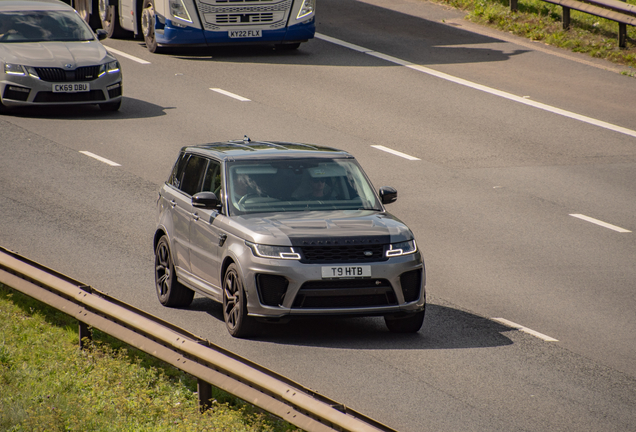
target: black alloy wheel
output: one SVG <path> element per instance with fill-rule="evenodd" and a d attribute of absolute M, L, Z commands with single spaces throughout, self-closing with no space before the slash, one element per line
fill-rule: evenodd
<path fill-rule="evenodd" d="M 241 338 L 249 336 L 253 331 L 253 318 L 248 317 L 245 292 L 241 276 L 237 265 L 233 262 L 227 269 L 223 279 L 223 310 L 224 320 L 229 333 L 234 337 Z"/>
<path fill-rule="evenodd" d="M 169 307 L 186 307 L 190 305 L 194 297 L 194 292 L 178 282 L 169 246 L 168 237 L 162 236 L 157 245 L 155 252 L 155 282 L 158 299 L 162 305 Z"/>
<path fill-rule="evenodd" d="M 384 316 L 385 323 L 390 332 L 397 333 L 417 333 L 422 327 L 425 315 L 425 310 L 399 317 L 391 316 Z"/>

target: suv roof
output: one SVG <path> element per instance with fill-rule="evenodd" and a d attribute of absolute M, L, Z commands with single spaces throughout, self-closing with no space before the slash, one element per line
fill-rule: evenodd
<path fill-rule="evenodd" d="M 182 151 L 185 151 L 209 155 L 212 154 L 220 159 L 257 159 L 264 158 L 269 159 L 310 158 L 354 158 L 348 152 L 334 148 L 300 143 L 295 143 L 272 141 L 253 141 L 246 137 L 242 140 L 236 140 L 183 147 Z"/>

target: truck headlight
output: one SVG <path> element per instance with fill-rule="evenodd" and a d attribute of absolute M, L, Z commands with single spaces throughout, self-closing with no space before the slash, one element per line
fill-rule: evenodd
<path fill-rule="evenodd" d="M 297 260 L 301 258 L 299 253 L 295 252 L 293 247 L 285 246 L 280 246 L 262 245 L 249 242 L 246 242 L 246 245 L 251 248 L 252 251 L 255 256 L 266 258 L 280 259 Z"/>
<path fill-rule="evenodd" d="M 306 17 L 313 13 L 315 9 L 315 0 L 303 0 L 303 3 L 297 16 L 297 19 L 301 19 Z"/>
<path fill-rule="evenodd" d="M 192 23 L 191 17 L 190 16 L 182 0 L 170 0 L 169 4 L 170 12 L 173 17 L 187 22 Z"/>
<path fill-rule="evenodd" d="M 386 256 L 390 258 L 390 257 L 394 257 L 406 255 L 415 253 L 417 251 L 417 247 L 414 239 L 409 241 L 391 244 L 389 248 L 386 252 Z"/>

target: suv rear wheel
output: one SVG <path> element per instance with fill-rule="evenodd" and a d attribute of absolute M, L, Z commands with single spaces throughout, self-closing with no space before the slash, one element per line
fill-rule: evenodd
<path fill-rule="evenodd" d="M 168 307 L 186 307 L 191 304 L 194 296 L 194 292 L 178 282 L 169 246 L 169 242 L 166 236 L 162 236 L 157 245 L 155 252 L 155 280 L 157 295 L 161 304 Z"/>

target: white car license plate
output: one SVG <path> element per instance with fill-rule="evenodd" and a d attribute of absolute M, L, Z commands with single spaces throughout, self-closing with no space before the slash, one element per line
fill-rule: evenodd
<path fill-rule="evenodd" d="M 322 278 L 350 278 L 371 277 L 371 266 L 323 266 L 321 270 L 322 272 Z"/>
<path fill-rule="evenodd" d="M 90 87 L 89 83 L 66 83 L 62 84 L 53 84 L 53 93 L 67 93 L 86 92 L 90 91 Z"/>
<path fill-rule="evenodd" d="M 229 38 L 258 38 L 262 37 L 262 30 L 233 30 L 228 32 L 229 34 Z"/>

